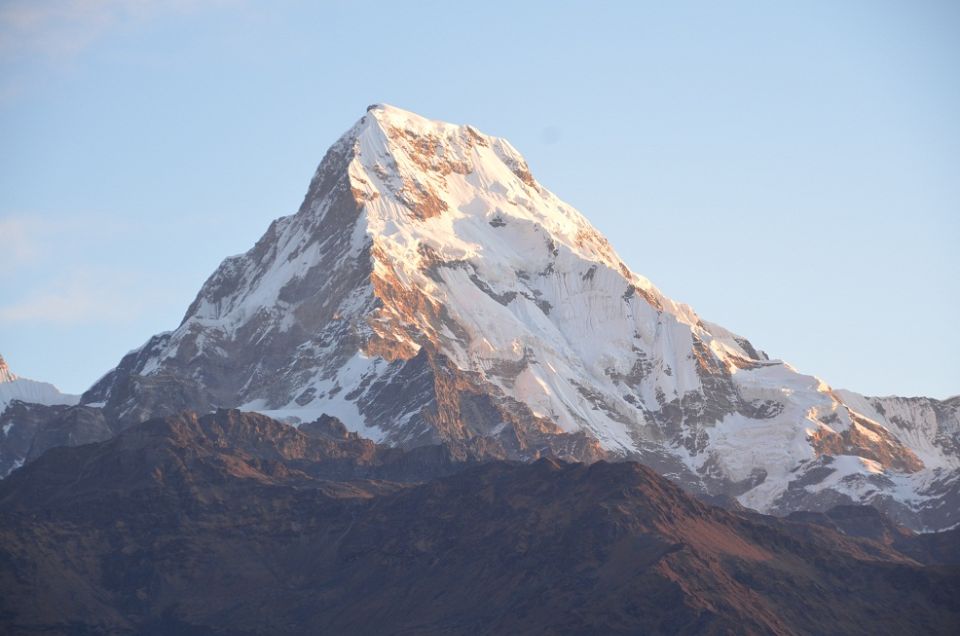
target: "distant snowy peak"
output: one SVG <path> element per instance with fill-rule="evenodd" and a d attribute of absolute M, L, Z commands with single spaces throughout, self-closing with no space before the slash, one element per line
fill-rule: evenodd
<path fill-rule="evenodd" d="M 18 376 L 11 371 L 9 367 L 4 358 L 0 354 L 0 383 L 10 382 L 17 379 Z"/>
<path fill-rule="evenodd" d="M 177 329 L 153 337 L 83 395 L 84 404 L 103 404 L 107 416 L 129 423 L 187 408 L 239 407 L 304 422 L 325 413 L 338 417 L 353 430 L 378 441 L 408 447 L 445 440 L 483 444 L 506 456 L 529 459 L 545 453 L 584 461 L 605 456 L 635 457 L 693 489 L 737 498 L 745 505 L 771 512 L 827 507 L 846 501 L 875 503 L 914 527 L 941 525 L 949 521 L 949 497 L 960 496 L 960 431 L 950 402 L 881 402 L 838 390 L 756 349 L 747 339 L 699 317 L 690 307 L 664 296 L 650 281 L 630 270 L 603 236 L 583 216 L 536 181 L 523 157 L 505 140 L 462 126 L 433 121 L 391 106 L 375 105 L 327 151 L 296 214 L 275 220 L 251 250 L 225 260 L 203 286 Z"/>
<path fill-rule="evenodd" d="M 30 460 L 31 451 L 38 457 L 40 451 L 55 445 L 48 442 L 57 434 L 47 435 L 48 439 L 37 443 L 37 438 L 45 436 L 40 432 L 43 428 L 48 415 L 61 412 L 65 407 L 76 405 L 80 396 L 62 393 L 52 384 L 20 377 L 11 371 L 4 359 L 0 355 L 0 480 Z M 84 434 L 76 430 L 64 429 L 63 436 L 77 443 L 84 443 Z"/>
<path fill-rule="evenodd" d="M 15 400 L 31 403 L 47 405 L 72 405 L 78 402 L 80 396 L 62 393 L 52 384 L 20 377 L 12 372 L 4 359 L 0 355 L 0 415 L 4 412 L 9 403 Z"/>

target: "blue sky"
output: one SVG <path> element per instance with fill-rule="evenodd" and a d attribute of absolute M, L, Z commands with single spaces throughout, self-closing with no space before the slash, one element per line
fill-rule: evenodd
<path fill-rule="evenodd" d="M 960 295 L 960 3 L 917 0 L 898 2 L 527 2 L 441 3 L 50 0 L 3 0 L 0 10 L 0 349 L 15 372 L 80 392 L 152 333 L 175 328 L 202 283 L 224 257 L 249 249 L 273 218 L 294 212 L 325 149 L 374 102 L 385 102 L 508 138 L 524 154 L 538 180 L 583 212 L 611 241 L 631 267 L 708 318 L 748 337 L 759 347 L 834 385 L 873 394 L 949 396 L 960 392 L 960 342 L 956 330 Z"/>

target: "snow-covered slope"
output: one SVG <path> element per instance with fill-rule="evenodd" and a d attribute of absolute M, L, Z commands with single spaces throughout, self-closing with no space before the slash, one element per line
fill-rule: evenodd
<path fill-rule="evenodd" d="M 153 337 L 92 388 L 83 398 L 84 403 L 106 403 L 105 412 L 128 423 L 190 407 L 236 406 L 305 421 L 321 413 L 336 415 L 354 430 L 379 441 L 408 446 L 436 441 L 484 438 L 510 456 L 531 457 L 545 451 L 586 460 L 603 455 L 635 457 L 695 489 L 738 497 L 743 504 L 768 512 L 821 507 L 849 499 L 876 503 L 914 526 L 941 524 L 940 515 L 921 511 L 943 493 L 929 494 L 960 467 L 956 405 L 894 408 L 900 424 L 878 412 L 876 401 L 842 392 L 756 350 L 746 339 L 700 319 L 690 307 L 665 297 L 650 281 L 632 272 L 584 217 L 537 183 L 521 155 L 505 140 L 484 135 L 473 128 L 431 121 L 397 108 L 377 105 L 339 140 L 324 157 L 298 213 L 276 220 L 249 253 L 227 259 L 208 280 L 176 330 Z"/>
<path fill-rule="evenodd" d="M 5 411 L 10 402 L 17 400 L 29 403 L 48 405 L 68 405 L 77 404 L 80 396 L 62 393 L 52 384 L 19 377 L 11 371 L 2 356 L 0 356 L 0 415 Z"/>

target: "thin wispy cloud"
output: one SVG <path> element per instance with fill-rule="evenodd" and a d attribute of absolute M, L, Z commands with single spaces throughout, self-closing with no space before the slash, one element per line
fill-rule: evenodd
<path fill-rule="evenodd" d="M 27 269 L 35 272 L 49 268 L 54 264 L 49 261 L 55 255 L 62 255 L 75 247 L 79 243 L 90 245 L 100 244 L 109 239 L 134 236 L 137 230 L 136 225 L 111 216 L 95 213 L 76 213 L 69 215 L 46 215 L 19 213 L 0 216 L 0 238 L 5 249 L 0 250 L 0 278 L 23 274 Z"/>
<path fill-rule="evenodd" d="M 42 249 L 39 241 L 37 224 L 29 219 L 18 217 L 10 217 L 8 218 L 0 218 L 0 238 L 3 242 L 5 248 L 0 251 L 0 276 L 14 272 L 25 265 L 36 262 Z"/>
<path fill-rule="evenodd" d="M 141 277 L 131 273 L 124 273 L 102 268 L 88 268 L 65 274 L 29 291 L 21 297 L 0 299 L 0 326 L 14 327 L 23 324 L 75 325 L 90 324 L 122 324 L 135 320 L 147 311 L 169 299 L 154 287 L 145 285 Z"/>
<path fill-rule="evenodd" d="M 118 243 L 135 242 L 142 231 L 136 224 L 94 213 L 68 215 L 10 215 L 0 219 L 0 239 L 5 247 L 0 252 L 0 327 L 30 324 L 73 325 L 102 323 L 119 324 L 135 320 L 146 312 L 176 297 L 166 288 L 150 283 L 152 277 L 144 267 L 133 263 L 121 269 L 103 264 L 90 264 L 90 255 L 102 253 Z"/>
<path fill-rule="evenodd" d="M 202 8 L 228 5 L 230 0 L 13 0 L 0 5 L 0 61 L 6 62 L 27 60 L 33 58 L 68 58 L 82 51 L 109 32 L 138 24 L 149 20 L 174 14 L 186 14 Z"/>

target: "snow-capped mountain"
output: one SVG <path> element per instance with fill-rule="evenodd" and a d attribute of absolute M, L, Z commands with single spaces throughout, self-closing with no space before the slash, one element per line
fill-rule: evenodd
<path fill-rule="evenodd" d="M 535 181 L 523 157 L 506 141 L 466 127 L 429 120 L 394 107 L 376 105 L 333 145 L 321 162 L 298 213 L 278 219 L 248 253 L 226 259 L 205 284 L 176 330 L 154 336 L 84 394 L 82 402 L 101 404 L 107 417 L 129 424 L 188 408 L 238 407 L 303 422 L 326 412 L 373 440 L 406 447 L 440 441 L 479 440 L 509 457 L 530 458 L 546 452 L 567 458 L 634 457 L 695 490 L 735 497 L 746 506 L 769 512 L 824 508 L 848 500 L 875 504 L 913 527 L 945 527 L 959 521 L 960 400 L 869 398 L 837 390 L 757 350 L 748 340 L 701 318 L 690 307 L 665 297 L 651 282 L 633 272 L 584 217 Z"/>
<path fill-rule="evenodd" d="M 12 372 L 4 359 L 0 355 L 0 415 L 4 412 L 9 404 L 15 400 L 30 403 L 49 405 L 68 405 L 77 404 L 81 396 L 62 393 L 52 384 L 20 377 Z M 9 429 L 3 432 L 8 433 Z"/>
<path fill-rule="evenodd" d="M 38 430 L 36 411 L 52 412 L 55 408 L 46 408 L 76 405 L 81 396 L 62 393 L 52 384 L 19 377 L 11 371 L 4 358 L 0 355 L 0 479 L 26 462 Z"/>

